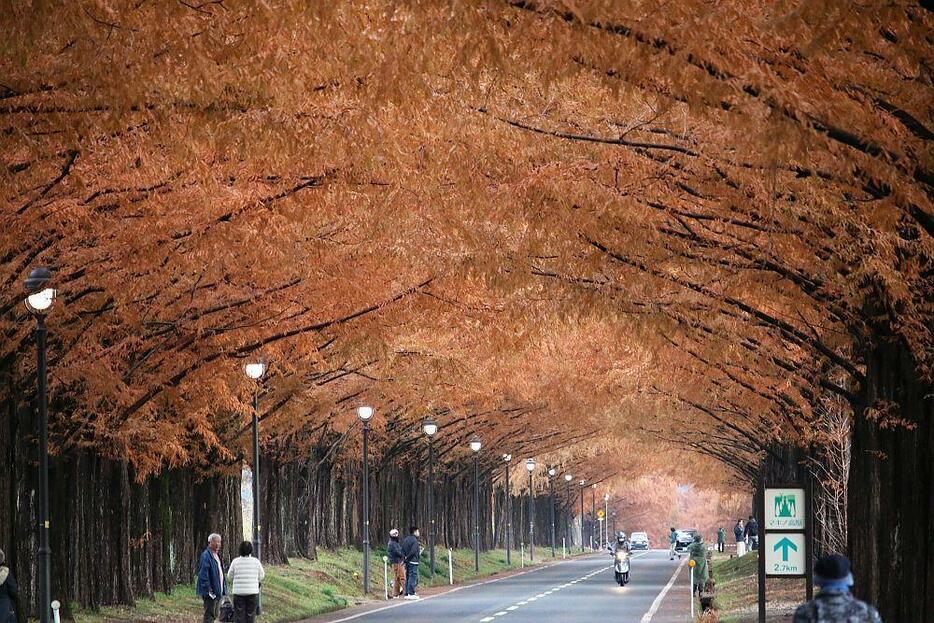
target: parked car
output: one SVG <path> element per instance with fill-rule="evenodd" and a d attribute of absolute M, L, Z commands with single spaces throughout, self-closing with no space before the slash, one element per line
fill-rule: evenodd
<path fill-rule="evenodd" d="M 650 545 L 649 539 L 647 533 L 643 532 L 632 532 L 630 539 L 630 547 L 632 550 L 641 549 L 645 550 L 649 549 Z"/>

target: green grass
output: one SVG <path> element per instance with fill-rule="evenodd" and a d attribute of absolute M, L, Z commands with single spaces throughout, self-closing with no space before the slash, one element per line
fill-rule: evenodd
<path fill-rule="evenodd" d="M 739 558 L 728 559 L 715 557 L 712 561 L 713 578 L 716 583 L 716 593 L 715 606 L 720 612 L 722 621 L 735 621 L 740 619 L 731 618 L 729 613 L 747 607 L 750 597 L 755 599 L 757 588 L 757 556 L 754 552 Z"/>
<path fill-rule="evenodd" d="M 343 608 L 366 600 L 360 589 L 361 577 L 361 551 L 349 548 L 334 551 L 319 549 L 317 561 L 295 558 L 287 565 L 267 566 L 267 574 L 263 589 L 263 619 L 272 623 L 292 621 Z M 95 612 L 74 607 L 76 622 L 81 623 L 106 623 L 122 621 L 157 623 L 184 620 L 200 620 L 201 599 L 195 595 L 193 586 L 180 586 L 168 594 L 159 592 L 151 598 L 140 598 L 135 607 L 107 607 Z M 452 552 L 454 580 L 458 582 L 494 575 L 520 566 L 519 553 L 514 551 L 511 565 L 506 565 L 506 550 L 492 550 L 481 553 L 479 574 L 474 569 L 473 550 L 461 549 Z M 427 553 L 421 557 L 419 587 L 442 586 L 448 583 L 447 550 L 439 547 L 436 551 L 436 575 L 430 579 Z M 371 598 L 383 598 L 383 549 L 378 549 L 371 554 L 370 579 Z"/>
<path fill-rule="evenodd" d="M 744 623 L 756 620 L 758 589 L 758 559 L 757 552 L 752 552 L 740 558 L 730 558 L 722 554 L 715 554 L 712 563 L 713 578 L 716 583 L 715 607 L 722 623 Z M 768 579 L 767 584 L 767 621 L 785 621 L 796 604 L 803 603 L 805 593 L 803 579 Z"/>

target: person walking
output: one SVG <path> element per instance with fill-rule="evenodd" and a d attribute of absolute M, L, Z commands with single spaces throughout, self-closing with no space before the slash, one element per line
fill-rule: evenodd
<path fill-rule="evenodd" d="M 749 516 L 745 527 L 744 534 L 747 540 L 749 551 L 758 549 L 758 525 L 757 521 L 753 516 Z"/>
<path fill-rule="evenodd" d="M 401 548 L 405 564 L 405 594 L 404 599 L 409 600 L 416 600 L 420 598 L 416 593 L 418 578 L 420 556 L 421 552 L 419 540 L 420 532 L 416 526 L 410 527 L 410 534 L 402 541 Z"/>
<path fill-rule="evenodd" d="M 843 555 L 828 555 L 819 559 L 814 568 L 814 581 L 820 588 L 819 595 L 796 609 L 792 623 L 831 623 L 845 621 L 849 623 L 883 623 L 880 615 L 874 607 L 853 597 L 850 591 L 853 581 L 849 560 Z"/>
<path fill-rule="evenodd" d="M 733 528 L 736 545 L 736 553 L 737 557 L 742 557 L 746 552 L 744 537 L 745 530 L 741 519 L 737 519 L 737 521 Z"/>
<path fill-rule="evenodd" d="M 265 577 L 265 571 L 260 561 L 253 556 L 253 544 L 249 541 L 243 541 L 239 548 L 239 557 L 231 561 L 227 575 L 231 585 L 231 592 L 233 599 L 235 623 L 254 623 L 256 619 L 256 612 L 261 585 Z"/>
<path fill-rule="evenodd" d="M 387 545 L 387 552 L 388 562 L 391 566 L 393 575 L 393 579 L 391 589 L 389 593 L 389 600 L 404 594 L 406 581 L 405 560 L 400 542 L 398 529 L 392 528 L 389 533 L 389 541 Z"/>
<path fill-rule="evenodd" d="M 671 526 L 669 535 L 670 551 L 669 549 L 670 560 L 674 560 L 674 556 L 676 555 L 677 537 L 677 532 L 675 528 Z"/>
<path fill-rule="evenodd" d="M 220 602 L 226 592 L 223 564 L 219 556 L 219 552 L 222 545 L 222 539 L 219 534 L 213 533 L 208 537 L 208 547 L 201 553 L 196 586 L 196 594 L 202 597 L 204 609 L 203 623 L 213 623 L 217 618 Z"/>
<path fill-rule="evenodd" d="M 4 551 L 0 550 L 0 623 L 25 623 L 26 619 L 26 614 L 19 599 L 18 587 L 9 567 L 6 564 Z"/>
<path fill-rule="evenodd" d="M 718 528 L 717 535 L 717 548 L 718 552 L 723 553 L 725 550 L 725 531 L 722 526 Z"/>

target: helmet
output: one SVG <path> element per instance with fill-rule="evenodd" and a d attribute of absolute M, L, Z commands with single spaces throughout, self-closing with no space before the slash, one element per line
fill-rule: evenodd
<path fill-rule="evenodd" d="M 618 532 L 617 533 L 617 541 L 624 541 L 626 538 L 626 533 L 622 531 Z"/>

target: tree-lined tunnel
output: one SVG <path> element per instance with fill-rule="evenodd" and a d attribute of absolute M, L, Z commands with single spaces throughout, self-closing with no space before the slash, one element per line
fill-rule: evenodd
<path fill-rule="evenodd" d="M 258 392 L 265 557 L 278 561 L 361 540 L 360 438 L 355 407 L 372 405 L 370 528 L 380 540 L 390 525 L 427 524 L 425 417 L 438 421 L 435 519 L 440 543 L 469 546 L 472 528 L 473 436 L 481 436 L 483 545 L 503 543 L 503 453 L 517 460 L 511 488 L 515 540 L 525 521 L 523 457 L 537 460 L 537 543 L 549 544 L 547 468 L 600 484 L 619 514 L 657 530 L 668 523 L 674 503 L 650 483 L 674 482 L 746 500 L 764 465 L 816 475 L 819 547 L 851 555 L 858 594 L 878 605 L 886 620 L 923 621 L 934 617 L 934 426 L 934 249 L 931 12 L 925 4 L 857 5 L 843 1 L 622 3 L 506 0 L 478 2 L 224 2 L 24 3 L 0 15 L 0 285 L 0 457 L 0 543 L 35 609 L 38 436 L 34 323 L 23 303 L 22 279 L 36 266 L 49 266 L 58 296 L 47 318 L 54 593 L 84 606 L 123 602 L 191 580 L 195 557 L 209 531 L 241 534 L 240 473 L 251 461 L 252 398 Z M 260 382 L 245 377 L 241 366 L 262 356 L 270 368 Z M 555 492 L 580 522 L 580 518 L 560 480 Z"/>

